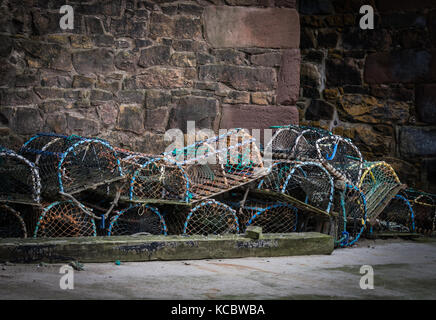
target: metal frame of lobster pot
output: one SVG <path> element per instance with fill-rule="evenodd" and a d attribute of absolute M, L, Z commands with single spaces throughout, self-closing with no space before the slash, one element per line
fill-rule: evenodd
<path fill-rule="evenodd" d="M 408 198 L 413 209 L 415 219 L 415 231 L 418 233 L 428 235 L 433 235 L 436 230 L 436 195 L 432 194 L 422 191 L 410 188 L 404 191 L 405 196 Z"/>
<path fill-rule="evenodd" d="M 375 223 L 377 218 L 389 203 L 398 193 L 406 188 L 406 184 L 402 184 L 394 170 L 389 164 L 383 161 L 378 161 L 376 162 L 363 162 L 363 171 L 357 187 L 362 191 L 366 198 L 367 208 L 367 221 L 371 226 Z"/>
<path fill-rule="evenodd" d="M 254 138 L 242 129 L 234 129 L 220 135 L 201 140 L 185 147 L 166 152 L 162 156 L 151 158 L 136 168 L 129 179 L 128 192 L 128 202 L 138 204 L 149 204 L 155 206 L 173 205 L 185 207 L 163 215 L 168 227 L 168 234 L 199 234 L 204 235 L 211 234 L 234 233 L 239 232 L 239 223 L 233 209 L 225 204 L 211 198 L 220 195 L 254 181 L 265 175 L 267 171 L 264 167 L 262 156 Z M 225 220 L 229 224 L 222 224 Z M 125 196 L 121 198 L 125 200 Z"/>
<path fill-rule="evenodd" d="M 321 138 L 332 134 L 332 133 L 323 129 L 313 127 L 290 125 L 286 126 L 273 126 L 272 129 L 277 129 L 270 141 L 266 145 L 263 151 L 266 154 L 271 154 L 273 159 L 279 160 L 280 159 L 296 160 L 301 161 L 309 161 L 317 159 L 316 141 Z"/>
<path fill-rule="evenodd" d="M 309 225 L 311 220 L 315 220 L 315 225 L 311 227 L 314 231 L 332 234 L 335 228 L 335 221 L 334 217 L 339 215 L 333 210 L 334 181 L 329 172 L 325 169 L 321 163 L 314 161 L 280 161 L 273 164 L 268 173 L 259 183 L 256 189 L 250 191 L 251 195 L 263 200 L 283 202 L 288 203 L 297 208 L 301 218 L 299 224 L 299 230 L 310 230 Z"/>
<path fill-rule="evenodd" d="M 41 133 L 30 138 L 20 149 L 20 154 L 32 161 L 38 166 L 41 180 L 41 191 L 44 196 L 51 197 L 59 193 L 64 193 L 72 195 L 86 190 L 93 189 L 102 185 L 106 185 L 118 180 L 123 179 L 123 175 L 119 159 L 116 152 L 110 144 L 104 140 L 93 138 L 86 138 L 78 136 L 67 136 L 55 134 Z"/>
<path fill-rule="evenodd" d="M 38 168 L 35 164 L 16 152 L 4 148 L 0 148 L 0 176 L 2 180 L 0 184 L 0 202 L 5 202 L 31 204 L 36 204 L 40 202 L 41 185 L 41 181 Z"/>

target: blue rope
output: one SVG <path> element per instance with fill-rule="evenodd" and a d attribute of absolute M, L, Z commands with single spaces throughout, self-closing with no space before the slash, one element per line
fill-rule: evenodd
<path fill-rule="evenodd" d="M 334 148 L 333 152 L 331 156 L 328 156 L 328 154 L 326 154 L 326 160 L 333 160 L 333 159 L 335 156 L 337 151 L 338 143 L 336 143 L 334 147 Z"/>

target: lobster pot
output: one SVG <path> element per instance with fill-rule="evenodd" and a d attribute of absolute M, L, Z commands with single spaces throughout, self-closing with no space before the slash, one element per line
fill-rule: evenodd
<path fill-rule="evenodd" d="M 135 171 L 137 169 L 141 166 L 156 156 L 132 151 L 125 149 L 114 147 L 120 161 L 123 172 L 126 176 L 131 177 Z"/>
<path fill-rule="evenodd" d="M 415 219 L 416 231 L 420 233 L 428 234 L 435 231 L 436 209 L 436 204 L 434 198 L 427 195 L 420 195 L 413 200 L 412 203 L 413 211 L 414 209 Z"/>
<path fill-rule="evenodd" d="M 355 185 L 358 183 L 362 174 L 363 162 L 362 156 L 358 148 L 349 140 L 335 135 L 331 135 L 320 138 L 316 142 L 316 146 L 319 159 L 333 176 L 337 179 L 343 180 Z"/>
<path fill-rule="evenodd" d="M 0 200 L 13 202 L 38 203 L 40 200 L 41 183 L 38 169 L 33 163 L 22 156 L 10 150 L 0 149 L 0 175 L 1 179 L 0 186 Z"/>
<path fill-rule="evenodd" d="M 367 204 L 367 217 L 372 220 L 376 219 L 387 204 L 386 199 L 392 199 L 398 192 L 397 188 L 401 186 L 401 182 L 392 167 L 384 161 L 378 162 L 363 162 L 363 172 L 359 182 L 358 187 L 365 195 Z"/>
<path fill-rule="evenodd" d="M 415 221 L 415 231 L 419 233 L 426 234 L 431 234 L 435 230 L 436 210 L 436 195 L 431 194 L 421 191 L 409 188 L 410 189 L 405 190 L 404 195 L 409 201 L 412 207 L 414 213 Z"/>
<path fill-rule="evenodd" d="M 27 238 L 27 230 L 26 225 L 20 213 L 13 208 L 9 206 L 4 204 L 0 204 L 0 238 Z"/>
<path fill-rule="evenodd" d="M 249 225 L 261 226 L 264 233 L 283 233 L 294 232 L 297 230 L 298 218 L 297 214 L 298 210 L 290 204 L 278 202 L 268 202 L 257 199 L 247 199 L 242 207 L 240 202 L 234 202 L 226 201 L 226 203 L 233 208 L 236 212 L 239 224 L 240 233 L 244 233 L 246 229 Z"/>
<path fill-rule="evenodd" d="M 297 209 L 291 205 L 286 203 L 270 203 L 256 206 L 244 206 L 243 211 L 247 211 L 252 215 L 246 224 L 246 228 L 251 225 L 262 227 L 262 231 L 265 233 L 283 233 L 296 232 L 298 221 Z"/>
<path fill-rule="evenodd" d="M 183 234 L 192 235 L 201 235 L 205 236 L 210 235 L 234 234 L 239 233 L 239 222 L 235 210 L 227 205 L 212 199 L 203 202 L 194 207 L 188 214 L 183 229 Z"/>
<path fill-rule="evenodd" d="M 402 195 L 396 195 L 390 202 L 389 204 L 378 217 L 376 227 L 375 225 L 376 230 L 383 232 L 415 232 L 415 222 L 414 213 L 411 205 L 407 198 Z"/>
<path fill-rule="evenodd" d="M 297 138 L 303 130 L 297 126 L 288 126 L 284 127 L 273 127 L 277 128 L 272 137 L 270 141 L 265 145 L 264 152 L 266 155 L 267 153 L 271 154 L 273 159 L 285 159 L 290 157 L 292 151 L 295 144 Z"/>
<path fill-rule="evenodd" d="M 129 185 L 128 191 L 130 200 L 137 201 L 142 201 L 151 199 L 158 200 L 169 200 L 182 202 L 190 200 L 190 185 L 189 180 L 183 168 L 178 164 L 171 160 L 163 158 L 153 158 L 141 165 L 134 172 L 128 183 Z"/>
<path fill-rule="evenodd" d="M 20 152 L 27 157 L 35 159 L 35 163 L 39 168 L 42 188 L 42 192 L 47 195 L 53 195 L 53 193 L 64 192 L 72 194 L 114 181 L 122 176 L 122 171 L 119 160 L 115 151 L 106 141 L 98 139 L 86 138 L 75 136 L 68 137 L 59 135 L 47 134 L 40 134 L 33 137 L 23 145 Z"/>
<path fill-rule="evenodd" d="M 365 229 L 366 223 L 366 198 L 362 191 L 355 186 L 347 184 L 344 189 L 340 194 L 340 207 L 338 211 L 337 224 L 337 232 L 335 232 L 335 243 L 341 246 L 351 246 L 360 238 Z"/>
<path fill-rule="evenodd" d="M 38 238 L 72 237 L 97 236 L 97 231 L 95 222 L 93 217 L 85 212 L 86 211 L 90 212 L 91 210 L 81 205 L 74 203 L 71 201 L 58 201 L 43 207 L 34 231 L 33 237 Z"/>
<path fill-rule="evenodd" d="M 321 138 L 325 136 L 331 135 L 331 133 L 317 128 L 309 128 L 302 131 L 296 139 L 293 147 L 290 153 L 289 159 L 301 161 L 310 161 L 318 159 L 318 152 L 316 146 L 316 141 Z"/>
<path fill-rule="evenodd" d="M 329 213 L 333 202 L 334 183 L 332 177 L 329 173 L 320 163 L 315 162 L 282 161 L 273 164 L 267 176 L 261 180 L 258 186 L 259 189 L 268 190 L 285 194 L 307 204 Z"/>
<path fill-rule="evenodd" d="M 131 235 L 140 234 L 163 235 L 167 235 L 168 231 L 167 226 L 164 219 L 157 208 L 144 204 L 136 204 L 126 209 L 119 211 L 111 220 L 108 230 L 108 235 Z"/>
<path fill-rule="evenodd" d="M 315 141 L 319 138 L 331 134 L 331 133 L 325 130 L 318 128 L 304 126 L 290 125 L 286 126 L 274 126 L 270 128 L 276 129 L 270 141 L 265 145 L 264 152 L 266 154 L 272 154 L 272 159 L 291 159 L 295 160 L 298 152 L 303 159 L 304 150 L 302 149 L 312 144 L 314 146 Z"/>
<path fill-rule="evenodd" d="M 242 129 L 235 129 L 218 136 L 203 140 L 181 149 L 176 149 L 165 154 L 184 168 L 191 185 L 191 191 L 193 200 L 200 200 L 233 188 L 254 179 L 265 171 L 263 168 L 263 160 L 255 139 Z"/>
<path fill-rule="evenodd" d="M 165 211 L 161 211 L 166 223 L 169 236 L 170 235 L 182 235 L 183 233 L 185 224 L 189 211 L 186 207 L 173 206 L 171 207 L 165 208 Z"/>

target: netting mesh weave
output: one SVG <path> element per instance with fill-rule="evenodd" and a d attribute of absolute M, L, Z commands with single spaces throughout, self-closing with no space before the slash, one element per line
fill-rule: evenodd
<path fill-rule="evenodd" d="M 33 160 L 38 167 L 41 180 L 42 190 L 45 194 L 51 194 L 60 192 L 74 193 L 95 185 L 103 184 L 118 177 L 122 176 L 122 171 L 118 157 L 112 147 L 105 140 L 84 138 L 76 136 L 65 136 L 50 134 L 38 134 L 27 141 L 20 150 L 21 154 Z"/>
<path fill-rule="evenodd" d="M 129 235 L 140 234 L 163 235 L 167 235 L 167 227 L 164 219 L 157 208 L 148 205 L 138 204 L 139 205 L 134 205 L 126 209 L 122 210 L 112 218 L 108 231 L 108 235 Z"/>
<path fill-rule="evenodd" d="M 0 238 L 27 238 L 27 229 L 24 221 L 19 212 L 14 209 L 8 205 L 0 204 Z"/>
<path fill-rule="evenodd" d="M 347 184 L 341 193 L 340 198 L 340 207 L 338 221 L 337 242 L 342 246 L 351 246 L 357 241 L 365 230 L 367 214 L 366 207 L 366 198 L 362 191 L 357 188 L 357 187 Z"/>
<path fill-rule="evenodd" d="M 363 160 L 362 156 L 359 150 L 350 140 L 334 135 L 330 135 L 321 138 L 316 141 L 317 154 L 319 159 L 335 178 L 344 180 L 350 183 L 354 184 L 358 183 L 362 174 Z"/>
<path fill-rule="evenodd" d="M 10 150 L 4 149 L 0 149 L 0 176 L 1 180 L 0 187 L 0 200 L 32 202 L 38 203 L 40 200 L 41 185 L 38 168 L 32 162 Z"/>
<path fill-rule="evenodd" d="M 283 193 L 307 204 L 329 213 L 333 202 L 334 183 L 333 179 L 326 169 L 319 163 L 315 162 L 281 161 L 273 165 L 267 176 L 260 181 L 258 188 Z"/>
<path fill-rule="evenodd" d="M 242 210 L 250 212 L 251 216 L 246 225 L 247 226 L 253 225 L 262 227 L 262 232 L 267 233 L 283 233 L 296 232 L 297 230 L 298 218 L 297 209 L 291 205 L 286 203 L 275 203 L 271 204 L 268 204 L 252 206 L 244 206 Z"/>
<path fill-rule="evenodd" d="M 235 210 L 228 206 L 215 200 L 211 199 L 201 203 L 193 208 L 189 213 L 185 222 L 183 232 L 184 234 L 193 235 L 218 235 L 235 233 L 239 233 L 239 222 Z"/>
<path fill-rule="evenodd" d="M 396 195 L 390 202 L 389 204 L 378 217 L 378 224 L 375 226 L 381 231 L 408 232 L 415 232 L 415 222 L 414 213 L 412 207 L 407 198 L 402 195 Z"/>
<path fill-rule="evenodd" d="M 71 237 L 92 236 L 96 236 L 96 226 L 93 218 L 87 214 L 76 204 L 71 201 L 57 201 L 43 208 L 41 215 L 38 220 L 34 233 L 34 237 Z"/>

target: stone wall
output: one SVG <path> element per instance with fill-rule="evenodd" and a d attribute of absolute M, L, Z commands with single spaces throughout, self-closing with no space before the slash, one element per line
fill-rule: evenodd
<path fill-rule="evenodd" d="M 141 151 L 157 153 L 164 151 L 163 133 L 170 128 L 186 128 L 186 120 L 195 120 L 198 128 L 220 128 L 241 127 L 258 128 L 298 122 L 298 112 L 295 106 L 299 91 L 299 68 L 300 64 L 299 41 L 300 25 L 295 0 L 232 0 L 192 1 L 90 0 L 84 1 L 62 0 L 0 0 L 0 144 L 15 148 L 31 135 L 40 131 L 103 137 L 115 145 Z M 74 8 L 74 30 L 62 31 L 59 25 L 60 17 L 59 8 L 66 3 Z"/>
<path fill-rule="evenodd" d="M 317 124 L 354 139 L 368 160 L 383 159 L 392 164 L 399 173 L 401 179 L 413 186 L 436 192 L 436 6 L 436 2 L 431 0 L 415 1 L 401 0 L 301 0 L 299 6 L 301 29 L 301 93 L 298 105 L 302 123 Z M 360 30 L 359 25 L 359 7 L 364 4 L 373 6 L 375 13 L 374 30 Z"/>

